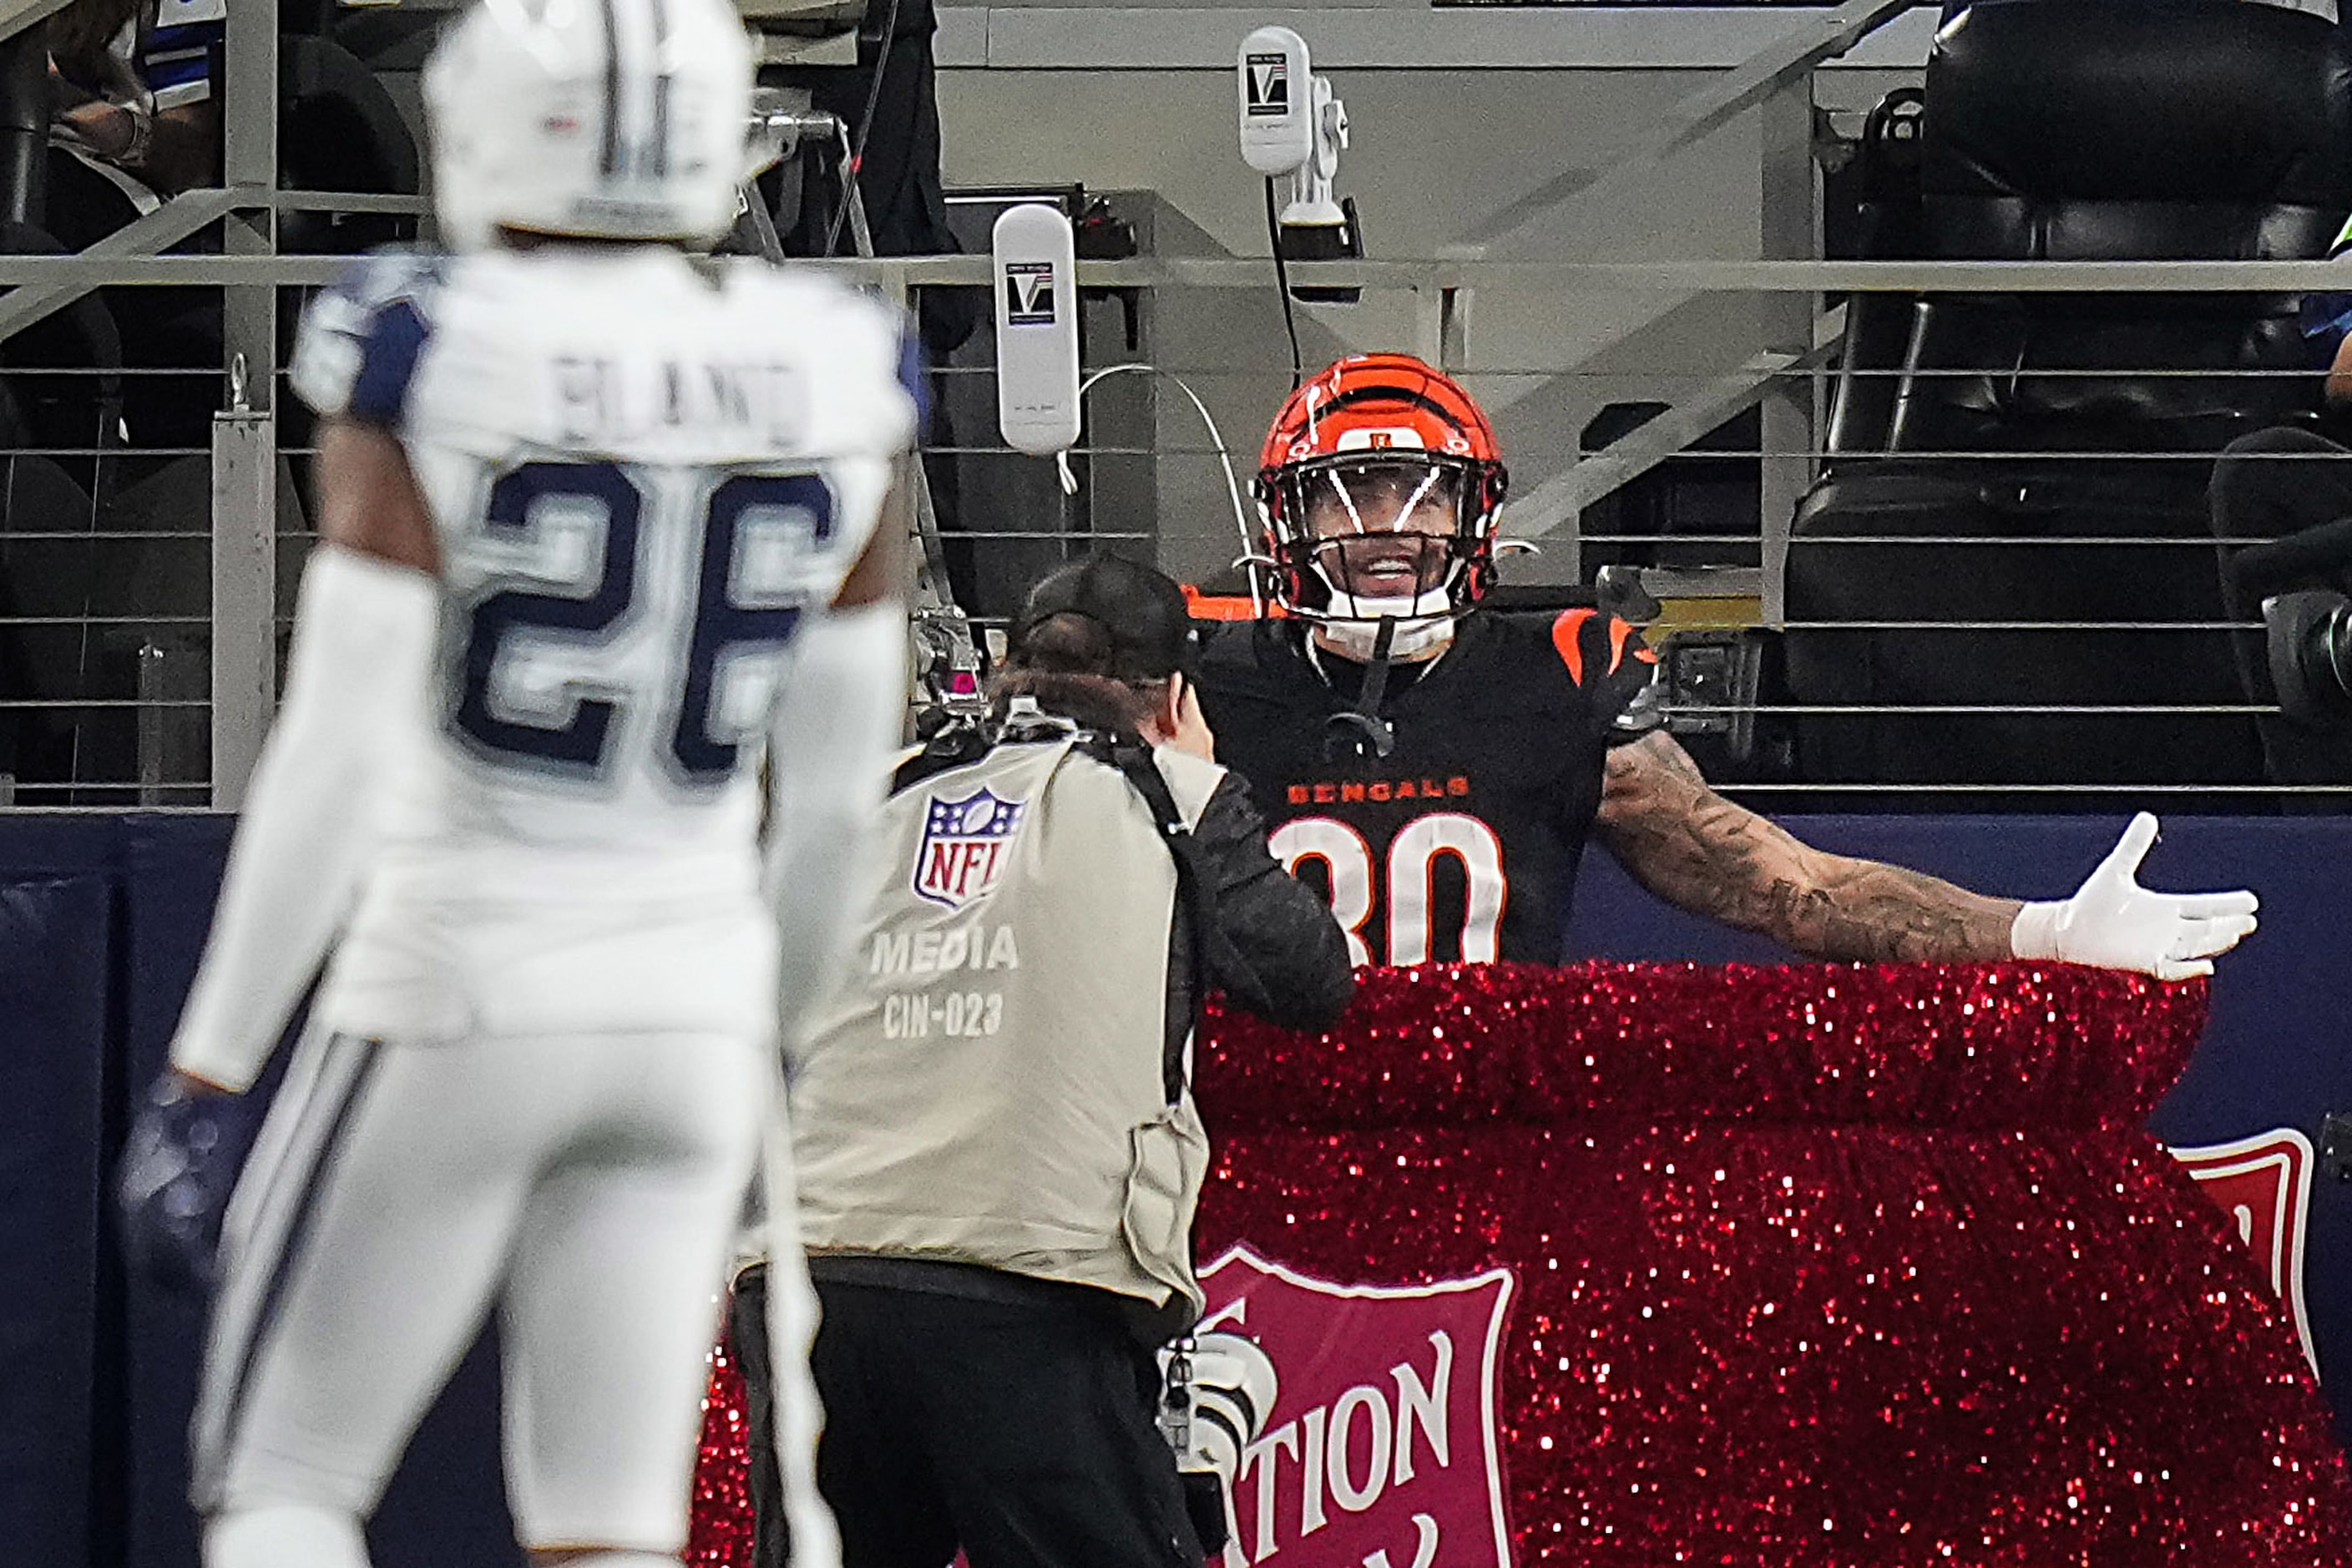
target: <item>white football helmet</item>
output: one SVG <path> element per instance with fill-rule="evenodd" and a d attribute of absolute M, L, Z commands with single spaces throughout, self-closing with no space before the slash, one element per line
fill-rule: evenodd
<path fill-rule="evenodd" d="M 728 0 L 478 0 L 443 37 L 426 67 L 423 84 L 433 145 L 436 210 L 445 244 L 460 251 L 488 247 L 499 226 L 551 235 L 704 244 L 723 236 L 736 216 L 737 187 L 748 169 L 752 62 L 749 37 Z"/>

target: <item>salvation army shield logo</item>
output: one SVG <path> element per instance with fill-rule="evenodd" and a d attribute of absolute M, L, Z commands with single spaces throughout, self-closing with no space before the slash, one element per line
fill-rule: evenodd
<path fill-rule="evenodd" d="M 1496 1415 L 1498 1355 L 1512 1274 L 1501 1267 L 1471 1278 L 1409 1287 L 1346 1286 L 1314 1279 L 1235 1246 L 1199 1275 L 1209 1304 L 1198 1331 L 1215 1330 L 1253 1339 L 1276 1365 L 1279 1390 L 1257 1436 L 1244 1447 L 1229 1495 L 1231 1537 L 1223 1568 L 1248 1568 L 1276 1556 L 1293 1568 L 1509 1568 L 1511 1559 Z"/>
<path fill-rule="evenodd" d="M 912 887 L 918 896 L 952 910 L 962 908 L 991 891 L 1002 878 L 1014 837 L 1025 811 L 1025 803 L 1003 799 L 985 787 L 956 801 L 932 796 L 927 805 L 923 836 L 918 848 Z"/>
<path fill-rule="evenodd" d="M 2284 1128 L 2225 1143 L 2168 1150 L 2232 1222 L 2241 1239 L 2249 1246 L 2279 1298 L 2315 1375 L 2319 1368 L 2304 1301 L 2305 1237 L 2313 1168 L 2313 1149 L 2305 1135 L 2294 1128 Z"/>

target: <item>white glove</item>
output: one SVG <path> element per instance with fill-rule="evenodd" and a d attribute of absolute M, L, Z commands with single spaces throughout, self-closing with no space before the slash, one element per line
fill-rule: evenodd
<path fill-rule="evenodd" d="M 2256 929 L 2257 898 L 2249 890 L 2180 896 L 2150 891 L 2137 885 L 2136 871 L 2158 834 L 2158 818 L 2145 811 L 2134 817 L 2118 843 L 2073 897 L 2062 902 L 2029 902 L 2021 907 L 2012 925 L 2011 947 L 2018 959 L 2055 961 L 2144 973 L 2169 983 L 2213 973 L 2212 957 L 2228 951 Z"/>

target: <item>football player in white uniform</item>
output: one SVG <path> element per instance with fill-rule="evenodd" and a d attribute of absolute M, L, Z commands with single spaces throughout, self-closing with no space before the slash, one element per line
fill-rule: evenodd
<path fill-rule="evenodd" d="M 519 1537 L 542 1564 L 650 1568 L 683 1547 L 707 1355 L 744 1190 L 777 1117 L 777 1020 L 830 963 L 835 911 L 903 711 L 906 640 L 896 581 L 916 404 L 898 314 L 823 277 L 688 255 L 728 227 L 748 159 L 750 47 L 725 0 L 483 0 L 446 35 L 425 74 L 446 257 L 373 257 L 314 303 L 296 349 L 293 385 L 322 413 L 319 545 L 305 574 L 284 704 L 253 785 L 199 977 L 126 1159 L 122 1195 L 133 1260 L 217 1278 L 194 1467 L 208 1568 L 363 1568 L 362 1528 L 417 1421 L 491 1309 L 503 1330 L 507 1467 Z M 254 1082 L 315 967 L 332 947 L 307 1032 L 225 1215 L 221 1105 Z M 806 1479 L 815 1415 L 803 1356 L 779 1355 L 797 1564 L 823 1564 L 831 1531 Z M 814 1305 L 787 1236 L 774 1272 L 778 1344 L 806 1346 Z"/>

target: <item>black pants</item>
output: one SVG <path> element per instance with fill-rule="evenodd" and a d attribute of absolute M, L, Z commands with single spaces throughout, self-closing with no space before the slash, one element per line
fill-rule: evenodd
<path fill-rule="evenodd" d="M 2231 567 L 2241 547 L 2293 534 L 2352 514 L 2352 450 L 2309 429 L 2288 426 L 2260 431 L 2231 443 L 2217 461 L 2210 486 L 2210 521 L 2220 549 L 2221 596 L 2226 614 L 2233 622 L 2260 622 L 2263 593 L 2308 587 L 2352 588 L 2352 565 L 2329 576 L 2247 592 L 2236 582 Z M 2266 716 L 2259 721 L 2269 776 L 2280 783 L 2352 783 L 2352 731 L 2319 731 Z M 2231 633 L 2242 685 L 2252 700 L 2264 704 L 2276 701 L 2261 631 Z"/>
<path fill-rule="evenodd" d="M 1105 1293 L 1055 1286 L 1014 1289 L 998 1299 L 818 1278 L 824 1316 L 812 1360 L 826 1417 L 817 1461 L 819 1487 L 841 1526 L 844 1568 L 943 1568 L 961 1547 L 974 1568 L 1200 1568 L 1204 1556 L 1188 1517 L 1173 1455 L 1156 1426 L 1157 1364 Z"/>

